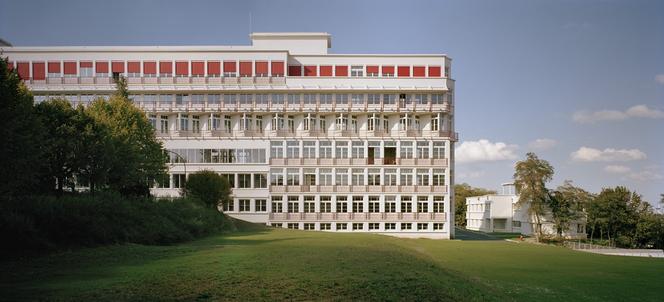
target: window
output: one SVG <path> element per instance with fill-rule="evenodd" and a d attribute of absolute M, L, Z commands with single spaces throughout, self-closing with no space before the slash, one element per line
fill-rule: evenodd
<path fill-rule="evenodd" d="M 184 185 L 186 181 L 186 177 L 185 174 L 173 174 L 173 187 L 171 188 L 182 188 Z"/>
<path fill-rule="evenodd" d="M 246 212 L 250 211 L 250 200 L 246 199 L 240 199 L 239 202 L 239 211 L 242 212 Z"/>
<path fill-rule="evenodd" d="M 251 188 L 251 174 L 238 174 L 238 188 Z"/>
<path fill-rule="evenodd" d="M 585 225 L 583 224 L 577 224 L 577 233 L 578 233 L 582 234 L 586 232 L 585 229 Z"/>
<path fill-rule="evenodd" d="M 316 94 L 304 94 L 303 97 L 303 103 L 305 106 L 310 105 L 316 105 Z"/>
<path fill-rule="evenodd" d="M 349 158 L 349 150 L 348 141 L 338 141 L 335 143 L 336 149 L 336 153 L 335 157 L 338 158 Z"/>
<path fill-rule="evenodd" d="M 313 223 L 306 223 L 302 224 L 304 225 L 304 230 L 315 230 L 315 224 Z"/>
<path fill-rule="evenodd" d="M 319 157 L 322 158 L 332 158 L 332 142 L 330 141 L 319 141 L 319 149 L 318 147 L 319 153 Z"/>
<path fill-rule="evenodd" d="M 291 213 L 295 213 L 299 212 L 299 200 L 298 196 L 288 196 L 288 212 Z"/>
<path fill-rule="evenodd" d="M 224 118 L 224 130 L 226 133 L 230 133 L 232 129 L 232 117 L 228 115 L 225 115 Z"/>
<path fill-rule="evenodd" d="M 521 226 L 521 221 L 517 221 L 513 220 L 512 223 L 512 227 L 520 228 Z"/>
<path fill-rule="evenodd" d="M 335 177 L 336 175 L 335 183 L 336 185 L 340 185 L 345 186 L 349 185 L 348 170 L 347 168 L 338 168 L 337 167 Z"/>
<path fill-rule="evenodd" d="M 320 168 L 319 171 L 320 176 L 319 179 L 319 185 L 324 186 L 329 186 L 333 185 L 332 178 L 333 178 L 332 169 L 330 168 Z"/>
<path fill-rule="evenodd" d="M 352 185 L 355 186 L 364 186 L 365 184 L 364 173 L 364 169 L 362 168 L 355 168 L 353 169 L 352 170 Z"/>
<path fill-rule="evenodd" d="M 254 188 L 267 188 L 267 178 L 266 174 L 259 173 L 257 174 L 253 174 L 254 176 Z"/>
<path fill-rule="evenodd" d="M 332 105 L 333 103 L 333 98 L 332 94 L 320 94 L 320 98 L 319 103 L 322 105 Z"/>
<path fill-rule="evenodd" d="M 313 196 L 304 196 L 304 212 L 307 213 L 314 213 L 315 211 L 315 201 L 314 203 L 315 197 Z"/>
<path fill-rule="evenodd" d="M 296 186 L 300 185 L 300 180 L 299 169 L 297 168 L 288 168 L 287 171 L 287 185 L 292 186 Z"/>
<path fill-rule="evenodd" d="M 316 158 L 316 142 L 314 141 L 303 141 L 303 158 Z"/>
<path fill-rule="evenodd" d="M 272 212 L 275 213 L 279 213 L 283 212 L 283 197 L 281 196 L 272 196 L 271 198 L 272 208 Z"/>
<path fill-rule="evenodd" d="M 444 211 L 444 196 L 434 196 L 433 199 L 433 212 L 436 213 L 443 213 Z"/>
<path fill-rule="evenodd" d="M 444 169 L 433 169 L 433 186 L 444 186 L 445 184 L 445 178 Z"/>
<path fill-rule="evenodd" d="M 309 186 L 315 186 L 316 184 L 316 172 L 314 168 L 305 168 L 303 172 L 304 176 L 304 185 Z"/>
<path fill-rule="evenodd" d="M 416 173 L 417 175 L 417 185 L 420 186 L 429 186 L 429 170 L 427 169 L 417 169 Z"/>
<path fill-rule="evenodd" d="M 354 77 L 360 77 L 364 76 L 364 70 L 363 66 L 351 66 L 351 76 Z"/>
<path fill-rule="evenodd" d="M 353 223 L 352 226 L 352 230 L 363 230 L 364 228 L 364 223 Z"/>
<path fill-rule="evenodd" d="M 224 103 L 225 107 L 235 107 L 237 104 L 237 95 L 233 94 L 225 94 L 224 97 Z"/>
<path fill-rule="evenodd" d="M 385 223 L 385 230 L 396 230 L 396 223 Z"/>
<path fill-rule="evenodd" d="M 429 229 L 428 224 L 429 223 L 418 223 L 417 226 L 417 230 L 420 231 L 427 230 Z"/>
<path fill-rule="evenodd" d="M 431 119 L 431 130 L 434 131 L 439 131 L 440 129 L 441 113 L 437 113 L 439 114 L 434 114 Z"/>
<path fill-rule="evenodd" d="M 427 213 L 429 208 L 428 207 L 428 197 L 426 196 L 418 196 L 417 199 L 418 200 L 417 207 L 417 212 L 422 213 Z"/>
<path fill-rule="evenodd" d="M 240 105 L 251 106 L 253 102 L 253 95 L 249 94 L 240 94 L 239 97 L 239 103 Z"/>
<path fill-rule="evenodd" d="M 224 212 L 229 211 L 234 211 L 234 201 L 232 200 L 229 201 L 224 203 L 223 202 L 222 207 Z"/>
<path fill-rule="evenodd" d="M 444 224 L 445 223 L 433 223 L 433 230 L 443 230 Z"/>
<path fill-rule="evenodd" d="M 385 177 L 385 181 L 384 185 L 389 186 L 396 186 L 397 184 L 397 170 L 395 169 L 385 169 L 384 172 Z"/>
<path fill-rule="evenodd" d="M 394 196 L 385 196 L 385 212 L 388 213 L 395 213 L 396 211 L 396 197 Z"/>
<path fill-rule="evenodd" d="M 400 185 L 405 186 L 412 186 L 413 184 L 413 177 L 412 172 L 413 174 L 413 169 L 404 169 L 402 168 L 400 172 Z"/>
<path fill-rule="evenodd" d="M 352 141 L 352 158 L 365 158 L 364 149 L 364 141 Z"/>
<path fill-rule="evenodd" d="M 336 199 L 336 209 L 338 213 L 341 213 L 348 212 L 348 208 L 347 197 L 345 196 L 337 196 Z"/>
<path fill-rule="evenodd" d="M 331 223 L 320 223 L 320 230 L 331 230 Z"/>
<path fill-rule="evenodd" d="M 299 141 L 287 141 L 287 158 L 299 158 Z"/>
<path fill-rule="evenodd" d="M 413 142 L 409 141 L 402 141 L 400 145 L 400 157 L 403 158 L 413 158 Z"/>
<path fill-rule="evenodd" d="M 284 95 L 282 94 L 272 94 L 271 97 L 271 104 L 274 105 L 283 105 L 284 103 Z"/>
<path fill-rule="evenodd" d="M 292 115 L 288 115 L 287 118 L 287 129 L 290 133 L 294 133 L 295 131 L 295 127 L 294 116 Z"/>
<path fill-rule="evenodd" d="M 445 142 L 443 141 L 434 141 L 433 144 L 433 158 L 438 159 L 446 158 L 445 157 Z"/>
<path fill-rule="evenodd" d="M 371 230 L 379 230 L 379 225 L 381 224 L 377 223 L 369 223 L 368 225 L 368 229 Z"/>
<path fill-rule="evenodd" d="M 412 223 L 401 223 L 401 230 L 411 230 L 412 228 Z"/>
<path fill-rule="evenodd" d="M 419 158 L 424 159 L 429 158 L 429 142 L 427 141 L 418 141 L 417 143 L 416 141 L 417 154 L 417 158 Z"/>
<path fill-rule="evenodd" d="M 353 94 L 351 95 L 352 103 L 355 106 L 362 106 L 365 104 L 364 95 L 362 94 Z"/>
<path fill-rule="evenodd" d="M 432 104 L 436 104 L 438 105 L 443 104 L 444 101 L 443 94 L 434 94 L 432 95 L 431 96 L 431 102 Z"/>
<path fill-rule="evenodd" d="M 381 185 L 380 176 L 380 169 L 368 169 L 368 185 L 373 186 L 377 186 Z"/>
<path fill-rule="evenodd" d="M 288 94 L 288 104 L 291 105 L 300 105 L 300 95 L 298 94 Z"/>
<path fill-rule="evenodd" d="M 189 129 L 189 116 L 185 114 L 179 114 L 179 118 L 178 116 L 179 121 L 178 126 L 179 124 L 179 131 L 188 131 Z"/>
<path fill-rule="evenodd" d="M 341 114 L 337 114 L 335 121 L 335 129 L 339 131 L 349 130 L 348 129 L 348 117 L 346 114 L 340 113 Z"/>
<path fill-rule="evenodd" d="M 381 101 L 380 95 L 378 94 L 368 94 L 367 97 L 367 104 L 370 105 L 380 105 Z"/>
<path fill-rule="evenodd" d="M 283 142 L 281 141 L 271 141 L 270 144 L 271 152 L 270 154 L 271 158 L 283 158 Z"/>
<path fill-rule="evenodd" d="M 380 207 L 379 196 L 369 196 L 368 208 L 368 212 L 373 213 L 379 213 L 380 211 Z"/>
<path fill-rule="evenodd" d="M 258 106 L 267 106 L 269 102 L 269 95 L 267 94 L 256 94 L 255 97 L 255 105 Z"/>
<path fill-rule="evenodd" d="M 392 94 L 384 94 L 383 97 L 383 101 L 384 105 L 395 105 L 396 103 L 396 95 Z"/>
<path fill-rule="evenodd" d="M 299 229 L 299 223 L 288 223 L 287 225 L 288 229 Z"/>
<path fill-rule="evenodd" d="M 320 196 L 320 212 L 323 213 L 330 213 L 331 211 L 331 196 Z"/>
<path fill-rule="evenodd" d="M 401 199 L 401 212 L 404 213 L 412 212 L 412 197 L 408 196 L 402 196 Z"/>
<path fill-rule="evenodd" d="M 359 213 L 364 212 L 363 201 L 363 196 L 353 196 L 352 198 L 353 202 L 352 203 L 352 207 L 353 213 Z"/>
<path fill-rule="evenodd" d="M 348 95 L 346 94 L 336 94 L 335 97 L 336 106 L 337 106 L 341 107 L 346 106 L 349 104 L 348 101 Z"/>
<path fill-rule="evenodd" d="M 348 228 L 348 227 L 347 223 L 336 223 L 336 230 L 347 230 Z"/>
<path fill-rule="evenodd" d="M 200 117 L 197 115 L 192 115 L 191 121 L 192 125 L 192 131 L 195 133 L 200 133 L 201 128 L 200 125 Z"/>

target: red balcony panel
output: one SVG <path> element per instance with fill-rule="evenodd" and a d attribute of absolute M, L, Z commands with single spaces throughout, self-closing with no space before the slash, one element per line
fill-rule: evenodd
<path fill-rule="evenodd" d="M 439 66 L 429 66 L 429 77 L 441 77 L 441 67 Z"/>
<path fill-rule="evenodd" d="M 299 65 L 289 65 L 288 68 L 288 75 L 291 76 L 300 76 L 302 75 L 301 66 Z"/>
<path fill-rule="evenodd" d="M 272 76 L 283 76 L 284 74 L 284 62 L 282 61 L 272 61 L 271 64 L 271 72 Z"/>
<path fill-rule="evenodd" d="M 384 75 L 389 74 L 393 75 L 395 74 L 395 70 L 394 66 L 382 66 L 382 74 Z"/>
<path fill-rule="evenodd" d="M 257 75 L 267 75 L 268 73 L 268 62 L 266 61 L 256 61 L 255 64 L 255 71 Z"/>
<path fill-rule="evenodd" d="M 221 74 L 221 65 L 220 61 L 208 61 L 208 71 L 207 69 L 208 75 L 217 75 L 217 76 Z"/>
<path fill-rule="evenodd" d="M 29 67 L 30 69 L 30 64 L 27 62 L 21 62 L 17 63 L 17 70 L 20 78 L 24 80 L 28 80 L 30 75 L 30 72 Z"/>
<path fill-rule="evenodd" d="M 336 67 L 335 65 L 335 76 L 340 76 L 347 77 L 348 75 L 348 67 L 347 65 L 343 65 L 341 66 L 337 65 Z"/>
<path fill-rule="evenodd" d="M 71 75 L 76 75 L 77 73 L 77 71 L 76 62 L 64 62 L 64 74 Z"/>
<path fill-rule="evenodd" d="M 183 61 L 178 61 L 175 63 L 176 71 L 176 75 L 187 76 L 189 75 L 189 62 Z"/>
<path fill-rule="evenodd" d="M 378 66 L 377 66 L 370 65 L 366 66 L 366 73 L 368 74 L 373 73 L 377 74 L 379 71 L 377 70 L 379 70 Z"/>
<path fill-rule="evenodd" d="M 240 76 L 242 76 L 249 77 L 253 75 L 252 64 L 252 62 L 250 61 L 241 61 L 240 64 Z"/>
<path fill-rule="evenodd" d="M 109 65 L 107 61 L 98 61 L 94 64 L 96 64 L 96 73 L 108 73 L 109 71 Z"/>
<path fill-rule="evenodd" d="M 237 72 L 237 66 L 236 61 L 224 61 L 223 68 L 224 66 L 223 71 L 226 72 Z"/>
<path fill-rule="evenodd" d="M 125 68 L 125 62 L 121 61 L 113 61 L 112 64 L 111 68 L 113 73 L 123 73 Z"/>
<path fill-rule="evenodd" d="M 143 73 L 146 74 L 154 75 L 157 74 L 157 66 L 156 62 L 152 61 L 153 62 L 145 62 L 144 60 L 143 65 Z"/>
<path fill-rule="evenodd" d="M 130 73 L 140 73 L 140 62 L 136 61 L 131 61 L 127 63 L 127 72 Z"/>
<path fill-rule="evenodd" d="M 172 61 L 160 61 L 159 64 L 159 73 L 162 74 L 172 74 L 173 70 Z"/>
<path fill-rule="evenodd" d="M 398 66 L 397 72 L 398 70 L 398 76 L 401 77 L 410 77 L 410 66 Z"/>
<path fill-rule="evenodd" d="M 33 72 L 32 76 L 34 81 L 35 80 L 45 80 L 46 74 L 46 70 L 45 63 L 43 62 L 33 62 L 32 66 Z"/>
<path fill-rule="evenodd" d="M 423 66 L 413 66 L 413 76 L 416 77 L 425 77 L 425 67 Z"/>
<path fill-rule="evenodd" d="M 51 73 L 60 73 L 61 71 L 61 62 L 57 61 L 59 62 L 48 62 L 48 72 Z"/>
<path fill-rule="evenodd" d="M 80 61 L 79 64 L 80 68 L 92 68 L 93 66 L 93 62 L 91 61 Z"/>
<path fill-rule="evenodd" d="M 317 76 L 317 66 L 315 65 L 307 65 L 309 66 L 304 66 L 304 76 Z"/>
<path fill-rule="evenodd" d="M 332 66 L 330 65 L 323 65 L 319 67 L 320 69 L 320 76 L 332 76 Z"/>

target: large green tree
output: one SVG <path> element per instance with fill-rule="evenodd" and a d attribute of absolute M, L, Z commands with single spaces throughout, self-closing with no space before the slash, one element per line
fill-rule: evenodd
<path fill-rule="evenodd" d="M 116 83 L 117 87 L 116 93 L 111 96 L 109 100 L 97 99 L 86 109 L 87 113 L 97 122 L 107 127 L 114 143 L 114 158 L 117 163 L 108 174 L 108 184 L 110 188 L 129 195 L 149 195 L 149 187 L 154 179 L 158 179 L 165 173 L 167 158 L 163 150 L 162 144 L 156 138 L 154 129 L 143 112 L 133 104 L 132 100 L 128 98 L 127 88 L 124 79 L 120 78 Z"/>
<path fill-rule="evenodd" d="M 566 180 L 563 185 L 552 191 L 548 202 L 548 206 L 550 210 L 554 226 L 558 237 L 562 237 L 563 233 L 569 230 L 571 222 L 581 218 L 585 215 L 584 210 L 586 206 L 592 198 L 591 194 L 579 187 L 574 186 L 571 180 Z"/>
<path fill-rule="evenodd" d="M 44 135 L 43 139 L 44 155 L 42 159 L 45 164 L 44 183 L 49 190 L 57 187 L 58 194 L 61 194 L 65 186 L 72 183 L 74 174 L 77 170 L 77 165 L 76 151 L 77 145 L 81 143 L 81 136 L 75 124 L 77 111 L 73 108 L 68 100 L 61 98 L 54 98 L 35 105 L 36 111 L 39 118 L 44 127 Z"/>
<path fill-rule="evenodd" d="M 485 195 L 490 194 L 496 194 L 496 191 L 486 189 L 477 187 L 473 187 L 466 183 L 459 184 L 455 184 L 454 188 L 455 196 L 455 226 L 466 226 L 466 198 L 468 197 Z"/>
<path fill-rule="evenodd" d="M 203 170 L 189 175 L 182 190 L 183 195 L 191 196 L 200 200 L 207 206 L 214 209 L 219 209 L 219 205 L 232 201 L 230 184 L 226 178 L 212 171 L 207 170 Z"/>
<path fill-rule="evenodd" d="M 528 206 L 528 215 L 535 219 L 535 231 L 538 241 L 542 236 L 542 219 L 547 212 L 547 206 L 549 195 L 548 189 L 546 187 L 546 183 L 552 180 L 554 169 L 546 160 L 539 159 L 536 154 L 530 152 L 526 154 L 526 159 L 516 163 L 514 178 L 514 182 L 519 195 L 518 206 L 523 207 Z"/>
<path fill-rule="evenodd" d="M 41 165 L 43 161 L 42 156 L 42 127 L 34 112 L 33 101 L 33 96 L 22 82 L 15 70 L 9 69 L 7 58 L 1 58 L 0 63 L 0 136 L 2 142 L 0 146 L 0 194 L 3 198 L 33 192 L 40 182 Z"/>
<path fill-rule="evenodd" d="M 636 246 L 636 229 L 642 218 L 649 213 L 652 213 L 652 208 L 647 202 L 643 201 L 640 195 L 627 189 L 626 187 L 619 186 L 614 188 L 604 188 L 589 205 L 588 210 L 588 224 L 591 229 L 591 239 L 598 235 L 602 239 L 606 239 L 613 243 L 622 246 Z"/>

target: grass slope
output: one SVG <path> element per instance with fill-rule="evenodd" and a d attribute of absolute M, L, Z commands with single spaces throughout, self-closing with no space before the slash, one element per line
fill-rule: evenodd
<path fill-rule="evenodd" d="M 124 245 L 86 249 L 46 256 L 35 259 L 0 263 L 0 300 L 95 300 L 106 301 L 129 300 L 355 300 L 442 300 L 466 301 L 543 300 L 595 301 L 618 300 L 657 300 L 664 296 L 664 290 L 659 279 L 664 271 L 664 261 L 657 259 L 614 257 L 577 252 L 562 248 L 496 241 L 449 241 L 401 239 L 369 234 L 342 234 L 284 230 L 255 229 L 248 231 L 215 236 L 189 243 L 173 246 Z"/>

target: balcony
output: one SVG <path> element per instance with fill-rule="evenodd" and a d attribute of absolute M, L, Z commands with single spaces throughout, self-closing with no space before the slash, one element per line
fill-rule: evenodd
<path fill-rule="evenodd" d="M 417 222 L 425 221 L 446 222 L 446 213 L 415 213 L 411 212 L 397 213 L 376 212 L 372 213 L 365 212 L 357 213 L 347 212 L 325 213 L 318 212 L 310 213 L 299 212 L 297 213 L 269 213 L 268 217 L 270 221 L 371 221 L 380 221 L 395 222 L 402 221 L 406 222 L 419 221 Z"/>

